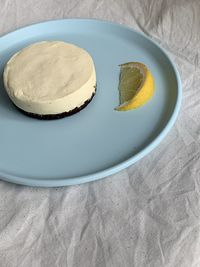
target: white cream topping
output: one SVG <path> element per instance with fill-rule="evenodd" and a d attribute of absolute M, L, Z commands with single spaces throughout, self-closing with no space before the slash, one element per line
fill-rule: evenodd
<path fill-rule="evenodd" d="M 72 44 L 59 41 L 43 41 L 45 42 L 36 43 L 23 49 L 10 58 L 6 66 L 4 72 L 4 83 L 8 94 L 12 101 L 20 108 L 28 112 L 39 114 L 57 114 L 69 111 L 80 106 L 91 97 L 95 90 L 96 80 L 96 74 L 93 61 L 90 55 L 83 49 Z"/>

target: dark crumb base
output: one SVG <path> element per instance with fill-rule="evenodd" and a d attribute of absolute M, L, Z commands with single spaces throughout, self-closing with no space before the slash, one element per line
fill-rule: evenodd
<path fill-rule="evenodd" d="M 84 104 L 79 107 L 73 108 L 75 109 L 68 111 L 70 112 L 65 112 L 58 114 L 48 114 L 44 115 L 36 114 L 28 112 L 25 111 L 16 106 L 17 109 L 22 113 L 27 116 L 41 120 L 50 120 L 59 119 L 73 115 L 76 113 L 80 112 L 83 109 L 90 103 L 94 96 L 96 92 L 96 90 L 92 95 L 92 97 L 86 101 L 85 100 Z"/>

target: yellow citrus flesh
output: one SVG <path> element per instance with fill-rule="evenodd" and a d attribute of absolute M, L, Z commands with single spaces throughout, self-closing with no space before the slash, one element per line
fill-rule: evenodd
<path fill-rule="evenodd" d="M 149 69 L 143 63 L 135 62 L 130 62 L 121 65 L 120 74 L 119 90 L 120 96 L 120 105 L 114 109 L 120 111 L 125 111 L 137 108 L 143 105 L 152 98 L 152 97 L 154 93 L 154 79 Z"/>

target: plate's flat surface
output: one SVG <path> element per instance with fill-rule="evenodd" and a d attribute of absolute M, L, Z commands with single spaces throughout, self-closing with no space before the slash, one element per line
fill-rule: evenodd
<path fill-rule="evenodd" d="M 0 71 L 1 75 L 0 86 L 0 177 L 5 180 L 28 185 L 43 186 L 58 186 L 81 183 L 101 178 L 114 173 L 126 167 L 135 162 L 151 151 L 164 137 L 174 123 L 180 107 L 181 97 L 181 85 L 179 76 L 172 62 L 161 48 L 146 37 L 126 27 L 111 23 L 94 20 L 71 19 L 73 20 L 59 20 L 42 23 L 23 28 L 0 38 Z M 3 88 L 2 75 L 4 65 L 11 55 L 28 44 L 42 40 L 61 40 L 73 43 L 87 50 L 92 56 L 96 65 L 97 77 L 97 93 L 93 100 L 85 109 L 73 116 L 59 120 L 51 121 L 41 121 L 24 116 L 15 109 L 6 95 Z M 114 111 L 114 107 L 118 105 L 119 64 L 129 61 L 139 61 L 147 64 L 155 77 L 156 89 L 153 99 L 141 108 L 126 112 L 120 112 Z"/>

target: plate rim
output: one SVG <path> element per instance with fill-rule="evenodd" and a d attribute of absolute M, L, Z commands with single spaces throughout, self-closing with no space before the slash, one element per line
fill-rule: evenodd
<path fill-rule="evenodd" d="M 134 29 L 129 26 L 111 21 L 107 20 L 98 19 L 92 18 L 71 18 L 67 19 L 56 19 L 44 21 L 37 23 L 30 24 L 7 33 L 0 36 L 0 41 L 8 36 L 26 29 L 36 26 L 38 26 L 55 22 L 62 23 L 67 23 L 71 21 L 84 22 L 108 24 L 112 26 L 117 26 L 124 29 L 124 30 L 128 30 L 136 34 L 141 36 L 157 47 L 163 53 L 170 63 L 176 77 L 177 85 L 177 95 L 176 102 L 174 106 L 173 110 L 169 119 L 161 130 L 151 142 L 138 152 L 134 155 L 123 161 L 111 167 L 95 172 L 91 174 L 84 175 L 71 178 L 58 178 L 48 179 L 42 178 L 31 178 L 19 176 L 11 174 L 5 172 L 0 170 L 0 179 L 5 181 L 29 186 L 46 187 L 55 187 L 71 185 L 75 185 L 89 182 L 101 179 L 114 174 L 126 168 L 135 163 L 141 159 L 148 154 L 159 145 L 169 132 L 173 126 L 176 120 L 181 106 L 182 94 L 182 85 L 180 75 L 177 68 L 175 64 L 168 54 L 168 53 L 161 45 L 157 43 L 147 35 Z"/>

